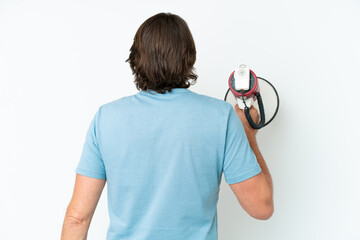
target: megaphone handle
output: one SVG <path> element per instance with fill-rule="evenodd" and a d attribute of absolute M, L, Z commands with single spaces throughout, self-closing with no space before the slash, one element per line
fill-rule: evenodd
<path fill-rule="evenodd" d="M 260 120 L 259 124 L 254 123 L 254 122 L 251 116 L 249 111 L 250 111 L 249 107 L 245 106 L 244 112 L 247 119 L 251 127 L 255 129 L 259 129 L 263 127 L 265 123 L 265 115 L 264 108 L 262 100 L 262 98 L 259 92 L 255 94 L 255 95 L 257 99 L 258 104 L 260 113 Z"/>

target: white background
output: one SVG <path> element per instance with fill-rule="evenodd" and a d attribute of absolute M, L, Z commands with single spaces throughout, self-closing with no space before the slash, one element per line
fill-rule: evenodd
<path fill-rule="evenodd" d="M 64 215 L 72 193 L 75 175 L 74 171 L 79 159 L 87 128 L 96 109 L 102 104 L 137 92 L 129 65 L 125 63 L 136 30 L 146 19 L 159 12 L 170 12 L 183 17 L 191 29 L 197 48 L 196 70 L 199 76 L 197 83 L 189 90 L 222 99 L 227 89 L 227 79 L 236 66 L 244 62 L 258 75 L 269 80 L 277 87 L 281 100 L 278 116 L 269 126 L 258 132 L 259 146 L 272 174 L 274 185 L 275 213 L 268 221 L 251 219 L 242 209 L 223 178 L 218 208 L 219 220 L 219 240 L 255 239 L 359 239 L 360 190 L 359 127 L 358 92 L 360 77 L 360 5 L 359 1 L 188 1 L 12 1 L 0 0 L 0 142 L 1 152 L 0 239 L 59 239 Z M 90 227 L 88 240 L 105 239 L 108 222 L 105 188 Z"/>

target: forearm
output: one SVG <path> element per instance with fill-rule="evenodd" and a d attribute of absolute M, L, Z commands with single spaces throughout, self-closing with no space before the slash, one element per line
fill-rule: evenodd
<path fill-rule="evenodd" d="M 269 170 L 263 157 L 260 151 L 255 137 L 251 138 L 248 138 L 250 146 L 252 149 L 263 172 L 270 186 L 271 190 L 271 193 L 273 190 L 273 185 L 271 176 Z"/>
<path fill-rule="evenodd" d="M 90 223 L 88 222 L 82 222 L 77 220 L 77 219 L 70 217 L 65 217 L 62 230 L 61 236 L 61 240 L 85 240 L 87 239 L 87 235 Z"/>

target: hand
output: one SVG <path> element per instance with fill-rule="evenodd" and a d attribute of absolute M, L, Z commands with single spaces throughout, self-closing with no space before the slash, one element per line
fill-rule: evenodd
<path fill-rule="evenodd" d="M 242 123 L 248 139 L 249 141 L 249 142 L 254 140 L 256 139 L 257 129 L 253 129 L 250 125 L 246 118 L 244 111 L 245 110 L 240 109 L 237 103 L 234 107 L 235 112 L 236 112 L 240 119 Z M 260 119 L 259 118 L 259 114 L 257 110 L 257 109 L 252 106 L 250 108 L 250 114 L 254 122 L 254 123 L 258 124 Z"/>

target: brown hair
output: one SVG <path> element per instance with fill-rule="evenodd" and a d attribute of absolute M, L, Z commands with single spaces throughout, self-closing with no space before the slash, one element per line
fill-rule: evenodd
<path fill-rule="evenodd" d="M 131 68 L 134 75 L 134 81 L 137 89 L 146 91 L 150 89 L 163 94 L 167 89 L 170 93 L 172 88 L 188 88 L 196 82 L 198 76 L 195 74 L 193 66 L 196 60 L 196 50 L 194 40 L 186 22 L 182 18 L 177 15 L 169 13 L 159 13 L 149 18 L 140 26 L 135 35 L 133 44 L 130 49 L 129 58 L 124 62 L 129 62 Z M 193 79 L 192 84 L 187 80 Z"/>

